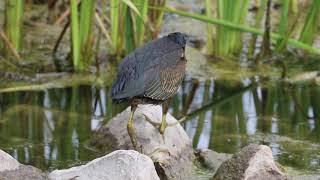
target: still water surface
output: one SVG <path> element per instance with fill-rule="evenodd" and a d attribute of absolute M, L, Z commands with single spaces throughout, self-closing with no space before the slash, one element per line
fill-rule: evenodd
<path fill-rule="evenodd" d="M 294 86 L 283 83 L 272 83 L 265 86 L 250 86 L 252 80 L 246 80 L 238 83 L 215 80 L 199 81 L 189 78 L 183 84 L 171 105 L 170 112 L 176 117 L 180 117 L 186 113 L 190 113 L 200 108 L 205 107 L 203 111 L 197 111 L 192 118 L 182 124 L 188 134 L 193 140 L 193 147 L 198 148 L 209 148 L 219 152 L 234 153 L 244 146 L 252 142 L 269 145 L 272 149 L 273 153 L 280 164 L 300 170 L 311 172 L 320 172 L 320 87 L 312 84 L 298 85 Z M 97 88 L 93 86 L 77 86 L 67 88 L 53 89 L 37 92 L 32 91 L 8 93 L 0 93 L 0 147 L 22 163 L 36 166 L 44 170 L 49 170 L 68 167 L 86 162 L 102 155 L 102 153 L 96 151 L 88 144 L 93 131 L 101 126 L 102 122 L 106 122 L 115 115 L 123 110 L 127 105 L 113 105 L 108 94 L 109 88 Z"/>

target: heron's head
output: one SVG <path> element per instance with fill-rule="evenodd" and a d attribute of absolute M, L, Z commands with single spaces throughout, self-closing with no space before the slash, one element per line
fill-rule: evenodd
<path fill-rule="evenodd" d="M 168 36 L 168 38 L 172 40 L 176 43 L 184 47 L 185 47 L 186 43 L 187 43 L 188 37 L 186 34 L 178 32 L 173 32 L 175 33 L 170 33 Z"/>

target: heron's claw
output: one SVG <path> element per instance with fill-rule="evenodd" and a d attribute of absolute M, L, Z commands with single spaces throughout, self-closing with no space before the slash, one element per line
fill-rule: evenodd
<path fill-rule="evenodd" d="M 161 124 L 161 123 L 156 122 L 151 120 L 147 115 L 143 114 L 144 115 L 147 122 L 148 122 L 156 128 L 159 129 L 159 128 Z M 166 123 L 165 127 L 172 127 L 176 125 L 181 123 L 186 120 L 186 117 L 184 117 L 178 120 L 176 121 L 178 122 L 170 123 Z"/>
<path fill-rule="evenodd" d="M 147 115 L 143 114 L 144 115 L 147 122 L 148 122 L 156 128 L 159 128 L 160 127 L 160 123 L 152 121 Z"/>
<path fill-rule="evenodd" d="M 152 162 L 157 162 L 161 164 L 165 164 L 165 162 L 158 160 L 155 155 L 159 153 L 168 153 L 169 157 L 171 155 L 169 150 L 168 149 L 159 147 L 160 148 L 157 148 L 152 152 L 147 155 L 148 156 L 154 161 Z"/>

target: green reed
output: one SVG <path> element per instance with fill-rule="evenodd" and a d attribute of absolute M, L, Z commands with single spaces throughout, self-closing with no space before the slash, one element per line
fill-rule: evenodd
<path fill-rule="evenodd" d="M 307 14 L 305 21 L 299 40 L 304 43 L 311 45 L 312 45 L 316 35 L 318 23 L 319 23 L 318 19 L 320 16 L 319 17 L 320 11 L 320 1 L 318 0 L 313 0 Z"/>
<path fill-rule="evenodd" d="M 206 16 L 187 12 L 170 8 L 166 7 L 164 8 L 157 8 L 169 13 L 172 13 L 187 17 L 189 17 L 203 22 L 213 24 L 217 26 L 221 26 L 227 28 L 237 31 L 250 33 L 254 35 L 263 35 L 264 31 L 260 29 L 241 24 L 234 23 L 227 20 L 216 18 L 209 18 Z M 307 52 L 320 55 L 320 49 L 314 47 L 310 45 L 293 38 L 288 38 L 287 43 L 287 44 L 300 49 L 307 51 Z M 271 33 L 271 40 L 274 42 L 283 38 L 282 36 L 276 33 Z"/>
<path fill-rule="evenodd" d="M 217 15 L 219 19 L 223 20 L 237 24 L 245 24 L 245 19 L 247 15 L 249 5 L 250 1 L 248 0 L 240 0 L 236 1 L 230 0 L 217 0 Z M 216 45 L 216 55 L 223 56 L 225 56 L 238 50 L 241 48 L 242 40 L 241 36 L 242 36 L 239 32 L 229 28 L 221 26 L 217 26 L 216 29 L 217 34 Z"/>
<path fill-rule="evenodd" d="M 128 54 L 136 48 L 144 44 L 146 38 L 147 32 L 151 32 L 151 28 L 146 29 L 150 25 L 148 21 L 149 6 L 152 1 L 138 0 L 112 0 L 110 3 L 110 23 L 111 29 L 110 31 L 113 49 L 110 52 L 115 55 Z"/>
<path fill-rule="evenodd" d="M 87 0 L 82 0 L 81 2 L 80 13 L 78 11 L 78 5 L 77 0 L 70 0 L 71 24 L 71 40 L 73 65 L 75 71 L 81 71 L 85 69 L 89 65 L 91 61 L 92 51 L 93 40 L 92 33 L 94 6 L 95 1 Z M 79 19 L 79 14 L 81 15 Z"/>
<path fill-rule="evenodd" d="M 134 29 L 133 15 L 131 11 L 129 6 L 125 6 L 123 7 L 124 21 L 124 37 L 125 53 L 128 54 L 132 51 L 134 50 L 135 46 Z"/>
<path fill-rule="evenodd" d="M 141 46 L 144 42 L 145 32 L 145 25 L 147 21 L 148 17 L 148 5 L 149 7 L 148 1 L 144 0 L 135 0 L 134 2 L 136 5 L 140 13 L 141 17 L 136 19 L 136 38 L 136 44 L 137 46 Z"/>
<path fill-rule="evenodd" d="M 119 21 L 121 16 L 119 16 L 119 8 L 121 0 L 110 0 L 110 18 L 111 34 L 111 38 L 113 45 L 113 49 L 111 50 L 111 54 L 116 54 L 119 50 L 119 30 Z"/>
<path fill-rule="evenodd" d="M 5 33 L 12 46 L 14 47 L 17 52 L 20 52 L 22 48 L 22 23 L 23 17 L 24 1 L 22 0 L 6 0 L 5 3 L 5 26 L 4 24 Z M 6 52 L 10 51 L 9 49 L 8 51 L 6 47 Z"/>
<path fill-rule="evenodd" d="M 80 43 L 79 31 L 79 27 L 78 12 L 77 1 L 75 0 L 70 0 L 70 4 L 71 20 L 71 33 L 72 49 L 72 53 L 73 65 L 76 71 L 80 69 L 80 46 L 79 41 Z"/>
<path fill-rule="evenodd" d="M 94 13 L 95 9 L 95 1 L 93 0 L 83 0 L 81 1 L 80 14 L 79 32 L 80 40 L 80 47 L 81 59 L 81 63 L 80 67 L 82 68 L 87 66 L 91 63 L 93 54 L 93 49 L 92 51 L 93 43 L 93 34 L 92 30 L 94 21 L 93 18 Z"/>
<path fill-rule="evenodd" d="M 284 37 L 286 37 L 290 34 L 287 29 L 288 29 L 288 19 L 290 3 L 291 0 L 283 0 L 282 3 L 282 9 L 281 13 L 280 20 L 278 28 L 278 34 Z M 285 38 L 281 40 L 278 40 L 276 46 L 278 50 L 282 49 L 284 44 L 287 39 L 288 38 Z"/>
<path fill-rule="evenodd" d="M 213 40 L 213 32 L 214 30 L 212 25 L 211 24 L 207 24 L 207 52 L 208 54 L 212 54 L 214 53 Z M 211 0 L 207 0 L 205 1 L 206 5 L 205 3 L 206 11 L 206 15 L 208 18 L 212 18 L 213 16 L 211 6 L 212 8 Z"/>

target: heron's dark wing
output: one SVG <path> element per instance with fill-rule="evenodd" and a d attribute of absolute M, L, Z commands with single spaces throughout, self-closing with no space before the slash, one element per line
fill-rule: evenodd
<path fill-rule="evenodd" d="M 122 63 L 120 65 L 118 70 L 118 74 L 116 80 L 113 84 L 111 91 L 111 95 L 113 99 L 123 99 L 133 97 L 143 93 L 144 85 L 142 76 L 143 68 L 144 64 L 139 63 L 138 64 L 137 59 L 142 54 L 132 53 L 124 59 Z"/>

